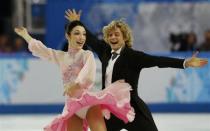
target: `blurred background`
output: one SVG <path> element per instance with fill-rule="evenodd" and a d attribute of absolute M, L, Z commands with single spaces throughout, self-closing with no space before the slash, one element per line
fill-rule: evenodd
<path fill-rule="evenodd" d="M 134 37 L 134 48 L 151 54 L 181 58 L 191 57 L 194 51 L 200 51 L 198 57 L 210 59 L 210 0 L 105 0 L 25 0 L 2 0 L 0 4 L 0 131 L 41 131 L 43 127 L 53 119 L 56 115 L 62 111 L 64 101 L 61 75 L 57 66 L 45 61 L 36 58 L 31 55 L 24 40 L 16 35 L 13 30 L 15 26 L 25 26 L 33 37 L 42 41 L 50 48 L 66 51 L 66 41 L 64 35 L 64 26 L 67 21 L 64 17 L 66 9 L 71 9 L 82 10 L 81 20 L 98 38 L 102 38 L 102 28 L 114 19 L 124 19 L 132 29 Z M 165 69 L 159 69 L 156 67 L 145 69 L 142 72 L 139 81 L 139 95 L 149 106 L 152 111 L 155 120 L 160 131 L 184 131 L 188 130 L 195 131 L 210 131 L 210 65 L 208 65 L 200 69 L 193 69 L 191 68 L 183 70 L 167 68 Z M 96 55 L 97 66 L 96 88 L 101 89 L 101 71 L 100 62 Z"/>

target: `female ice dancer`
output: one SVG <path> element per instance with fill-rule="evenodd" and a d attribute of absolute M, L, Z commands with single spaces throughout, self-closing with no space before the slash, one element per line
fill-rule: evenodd
<path fill-rule="evenodd" d="M 129 84 L 124 82 L 122 79 L 110 85 L 106 89 L 99 91 L 92 91 L 95 79 L 96 71 L 96 66 L 94 58 L 92 52 L 87 50 L 83 50 L 82 48 L 85 43 L 86 39 L 86 30 L 83 24 L 78 21 L 74 21 L 66 26 L 65 36 L 69 43 L 68 52 L 59 51 L 46 47 L 42 42 L 35 39 L 30 36 L 26 28 L 22 27 L 18 28 L 15 28 L 15 32 L 22 37 L 27 41 L 29 50 L 31 51 L 33 55 L 46 60 L 53 62 L 59 66 L 62 74 L 62 78 L 64 87 L 64 93 L 66 97 L 65 104 L 62 114 L 58 116 L 48 125 L 43 129 L 46 131 L 78 131 L 87 130 L 88 126 L 90 127 L 91 131 L 107 131 L 103 117 L 104 115 L 107 120 L 110 116 L 110 112 L 120 119 L 126 123 L 132 121 L 135 115 L 133 109 L 130 105 L 130 92 L 131 88 Z"/>

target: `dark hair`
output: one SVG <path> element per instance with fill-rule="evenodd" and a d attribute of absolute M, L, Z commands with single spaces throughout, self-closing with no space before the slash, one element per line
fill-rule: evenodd
<path fill-rule="evenodd" d="M 65 26 L 65 31 L 67 34 L 71 34 L 70 33 L 74 27 L 79 26 L 81 26 L 85 28 L 85 30 L 86 30 L 85 26 L 79 21 L 72 21 L 74 22 L 67 23 Z"/>

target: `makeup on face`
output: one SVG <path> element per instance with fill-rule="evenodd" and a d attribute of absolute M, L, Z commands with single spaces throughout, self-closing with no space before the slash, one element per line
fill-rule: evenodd
<path fill-rule="evenodd" d="M 84 28 L 85 27 L 79 26 L 75 26 L 72 30 L 69 36 L 70 47 L 72 48 L 81 49 L 82 49 L 84 44 L 85 44 L 86 38 L 86 32 Z"/>

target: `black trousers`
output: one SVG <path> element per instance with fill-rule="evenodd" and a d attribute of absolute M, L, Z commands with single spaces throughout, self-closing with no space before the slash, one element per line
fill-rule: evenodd
<path fill-rule="evenodd" d="M 119 131 L 124 128 L 125 129 L 127 129 L 129 131 L 158 131 L 158 130 L 155 124 L 150 111 L 149 110 L 146 105 L 143 105 L 147 107 L 146 108 L 147 117 L 140 111 L 138 109 L 136 105 L 131 105 L 134 107 L 135 111 L 136 115 L 135 113 L 135 118 L 133 122 L 130 122 L 126 124 L 124 122 L 113 115 L 110 116 L 112 117 L 108 120 L 105 120 L 107 128 L 107 131 Z M 149 115 L 149 119 L 148 117 Z"/>

